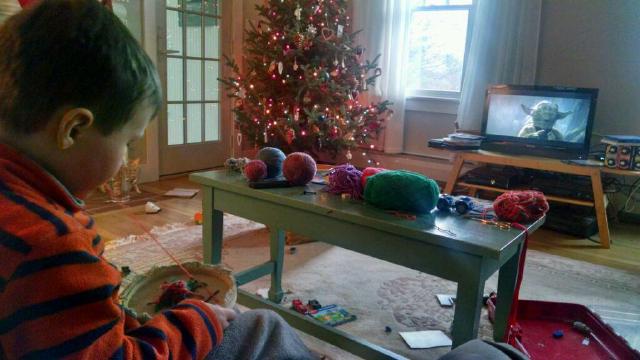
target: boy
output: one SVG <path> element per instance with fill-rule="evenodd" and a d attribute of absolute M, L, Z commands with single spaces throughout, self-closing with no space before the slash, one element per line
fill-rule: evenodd
<path fill-rule="evenodd" d="M 6 20 L 0 28 L 0 358 L 42 359 L 63 358 L 105 359 L 110 358 L 180 359 L 225 358 L 312 358 L 296 334 L 280 318 L 269 312 L 251 311 L 237 317 L 234 311 L 197 300 L 187 300 L 153 318 L 142 327 L 118 305 L 119 272 L 102 258 L 103 244 L 92 219 L 82 209 L 82 198 L 114 174 L 120 166 L 128 145 L 143 136 L 146 125 L 158 112 L 162 103 L 160 86 L 156 70 L 148 57 L 116 17 L 95 0 L 45 0 Z"/>

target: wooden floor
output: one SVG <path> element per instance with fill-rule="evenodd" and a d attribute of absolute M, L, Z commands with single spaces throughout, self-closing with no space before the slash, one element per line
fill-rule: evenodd
<path fill-rule="evenodd" d="M 640 274 L 640 226 L 627 224 L 612 224 L 611 228 L 613 243 L 610 249 L 601 249 L 598 243 L 585 239 L 581 239 L 547 230 L 541 230 L 535 233 L 530 244 L 530 248 L 556 255 L 574 259 L 634 272 Z M 132 234 L 140 234 L 145 231 L 132 220 L 132 216 L 148 228 L 170 223 L 191 221 L 195 213 L 201 210 L 201 193 L 191 199 L 169 198 L 163 198 L 156 203 L 163 209 L 160 213 L 151 215 L 145 214 L 143 205 L 131 207 L 125 206 L 121 209 L 93 215 L 104 239 L 116 239 Z M 187 176 L 179 176 L 141 185 L 144 190 L 152 193 L 161 194 L 175 187 L 188 188 L 199 188 L 197 184 L 190 183 Z"/>

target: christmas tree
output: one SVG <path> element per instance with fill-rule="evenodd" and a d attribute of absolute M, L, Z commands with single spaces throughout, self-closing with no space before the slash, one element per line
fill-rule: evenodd
<path fill-rule="evenodd" d="M 350 32 L 350 19 L 346 12 L 346 0 L 267 0 L 264 4 L 256 6 L 261 19 L 256 23 L 250 23 L 250 27 L 246 32 L 245 61 L 245 73 L 241 75 L 238 63 L 226 57 L 227 64 L 234 72 L 233 76 L 219 80 L 226 84 L 229 96 L 235 98 L 233 108 L 239 130 L 250 143 L 257 146 L 276 146 L 286 152 L 303 151 L 316 155 L 320 152 L 327 152 L 333 156 L 344 149 L 349 150 L 367 143 L 379 135 L 385 119 L 391 112 L 388 101 L 362 105 L 357 98 L 373 84 L 382 71 L 377 66 L 378 57 L 371 61 L 364 59 L 364 50 L 353 41 L 358 32 Z"/>

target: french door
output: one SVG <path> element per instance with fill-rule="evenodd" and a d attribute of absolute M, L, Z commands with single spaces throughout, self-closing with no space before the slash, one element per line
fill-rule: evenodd
<path fill-rule="evenodd" d="M 230 116 L 229 104 L 217 79 L 221 74 L 222 67 L 220 61 L 223 53 L 228 53 L 230 42 L 220 40 L 227 39 L 229 10 L 224 8 L 221 0 L 164 0 L 162 14 L 159 18 L 161 26 L 159 33 L 159 67 L 164 86 L 165 102 L 164 110 L 160 118 L 160 175 L 172 174 L 220 166 L 228 156 L 229 132 L 232 124 L 221 120 Z"/>

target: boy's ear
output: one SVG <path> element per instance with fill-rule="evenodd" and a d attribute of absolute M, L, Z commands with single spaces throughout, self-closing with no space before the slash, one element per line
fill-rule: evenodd
<path fill-rule="evenodd" d="M 59 149 L 65 150 L 71 147 L 82 133 L 91 127 L 94 121 L 94 117 L 92 112 L 85 108 L 73 108 L 65 112 L 64 112 L 58 123 L 56 142 Z"/>

